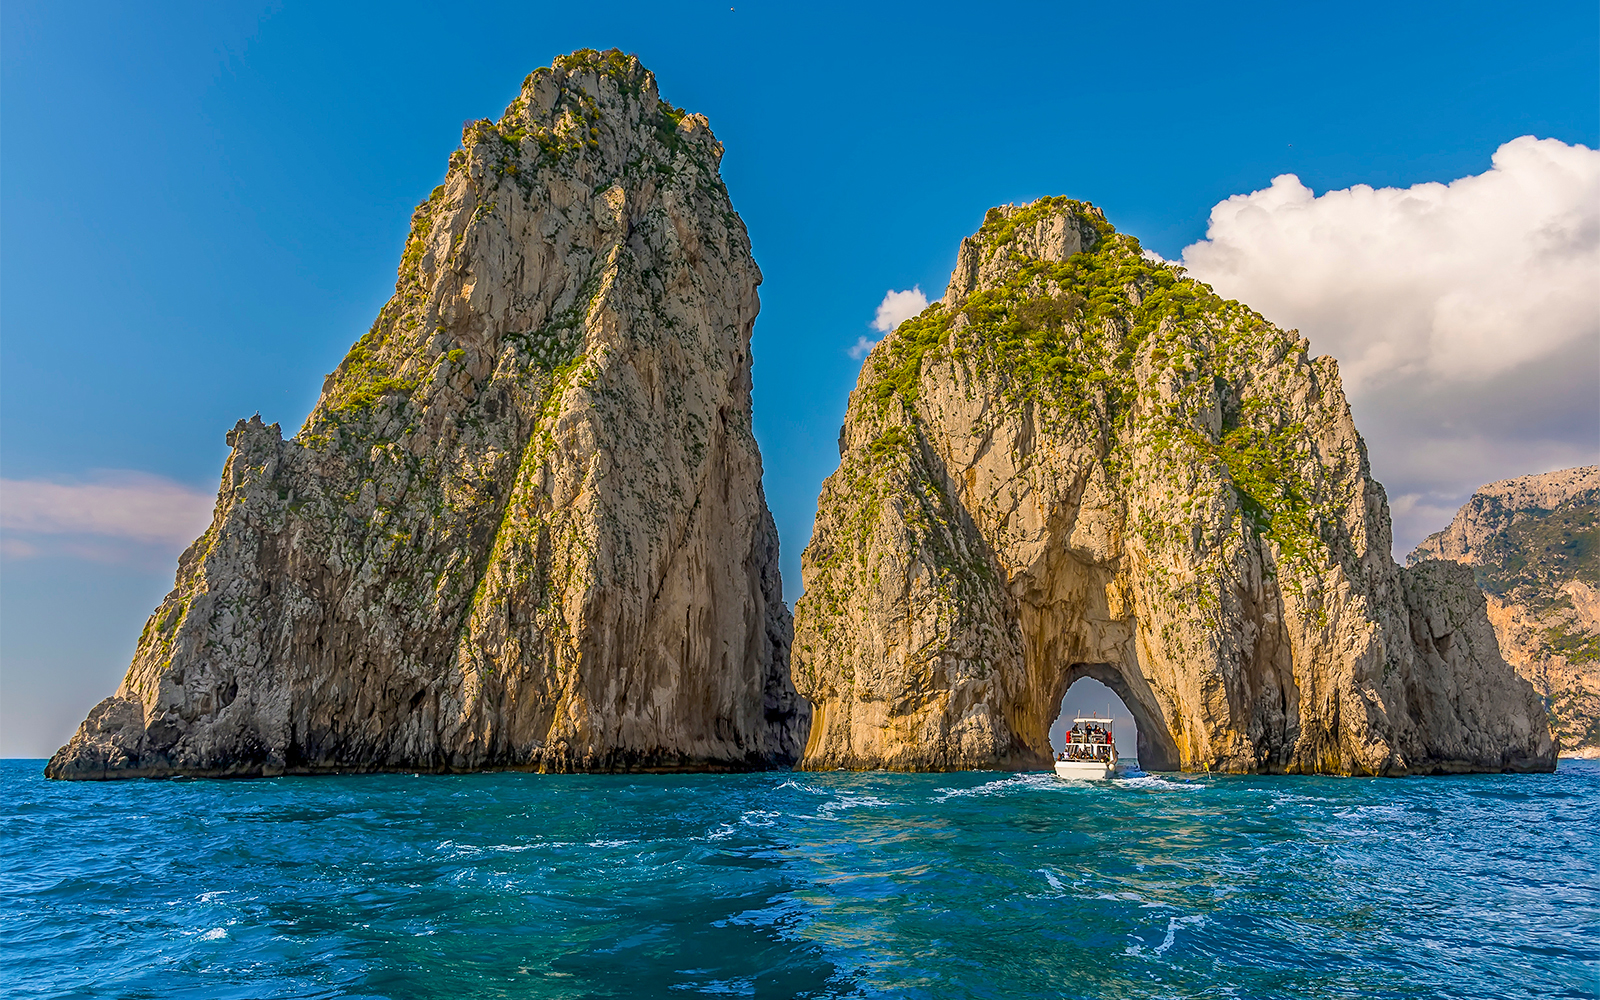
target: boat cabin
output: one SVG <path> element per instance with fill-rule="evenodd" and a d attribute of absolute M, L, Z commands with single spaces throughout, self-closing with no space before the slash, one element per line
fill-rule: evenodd
<path fill-rule="evenodd" d="M 1113 719 L 1100 717 L 1080 717 L 1073 720 L 1074 724 L 1067 734 L 1066 746 L 1057 757 L 1057 761 L 1091 761 L 1112 763 L 1117 759 L 1112 729 Z"/>

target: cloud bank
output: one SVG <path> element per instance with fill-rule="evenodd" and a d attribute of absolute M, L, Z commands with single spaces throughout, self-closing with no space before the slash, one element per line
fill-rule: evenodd
<path fill-rule="evenodd" d="M 87 483 L 0 479 L 0 522 L 5 556 L 16 558 L 51 555 L 66 555 L 108 561 L 123 561 L 141 549 L 159 548 L 163 554 L 187 546 L 210 525 L 215 496 L 158 476 L 127 471 L 108 472 Z"/>
<path fill-rule="evenodd" d="M 1444 524 L 1475 487 L 1496 479 L 1595 461 L 1600 452 L 1600 151 L 1526 135 L 1500 146 L 1487 173 L 1402 189 L 1359 186 L 1315 195 L 1293 175 L 1280 176 L 1266 189 L 1231 198 L 1213 207 L 1206 239 L 1184 249 L 1183 263 L 1195 277 L 1309 337 L 1315 351 L 1336 357 L 1378 477 L 1390 491 L 1399 553 Z"/>

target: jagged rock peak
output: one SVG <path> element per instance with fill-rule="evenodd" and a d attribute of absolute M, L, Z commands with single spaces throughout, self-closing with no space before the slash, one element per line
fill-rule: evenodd
<path fill-rule="evenodd" d="M 1034 261 L 1061 262 L 1082 251 L 1093 251 L 1114 231 L 1100 209 L 1088 203 L 1060 197 L 1046 197 L 1024 206 L 1005 205 L 990 209 L 978 233 L 963 239 L 943 302 L 953 304 L 981 288 L 999 288 Z"/>
<path fill-rule="evenodd" d="M 717 169 L 722 151 L 704 120 L 659 100 L 654 78 L 630 56 L 584 50 L 532 74 L 499 122 L 468 122 L 442 182 L 416 210 L 391 300 L 325 383 L 318 403 L 293 440 L 257 418 L 234 427 L 212 527 L 181 557 L 175 588 L 148 622 L 125 680 L 48 765 L 51 777 L 94 778 L 176 774 L 245 775 L 387 769 L 747 769 L 792 763 L 803 744 L 809 712 L 789 682 L 790 616 L 781 596 L 776 532 L 762 492 L 760 455 L 750 427 L 750 340 L 761 277 Z"/>
<path fill-rule="evenodd" d="M 1090 204 L 1055 198 L 990 210 L 977 234 L 963 241 L 946 296 L 884 338 L 867 357 L 840 434 L 841 466 L 823 485 L 813 537 L 803 557 L 804 595 L 796 606 L 795 681 L 815 710 L 803 766 L 915 769 L 1048 767 L 1048 729 L 1071 682 L 1090 675 L 1112 686 L 1139 722 L 1138 756 L 1147 768 L 1390 774 L 1553 767 L 1553 744 L 1533 691 L 1504 664 L 1468 571 L 1435 561 L 1404 571 L 1390 558 L 1390 522 L 1382 486 L 1373 480 L 1331 357 L 1311 358 L 1306 340 L 1145 254 Z"/>

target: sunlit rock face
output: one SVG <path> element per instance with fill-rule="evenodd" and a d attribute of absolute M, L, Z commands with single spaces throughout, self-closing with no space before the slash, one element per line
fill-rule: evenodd
<path fill-rule="evenodd" d="M 703 119 L 661 101 L 654 77 L 629 56 L 583 51 L 531 74 L 501 120 L 468 123 L 444 181 L 415 212 L 393 299 L 332 375 L 305 426 L 289 441 L 257 418 L 234 427 L 212 527 L 182 556 L 175 588 L 148 622 L 125 680 L 48 765 L 51 777 L 94 778 L 173 774 L 244 775 L 383 769 L 749 769 L 792 764 L 804 744 L 809 712 L 789 681 L 790 616 L 781 598 L 777 535 L 761 489 L 761 460 L 751 429 L 751 340 L 760 274 L 718 171 L 722 149 Z"/>
<path fill-rule="evenodd" d="M 1048 767 L 1048 728 L 1071 681 L 1091 675 L 1112 687 L 1135 715 L 1146 769 L 1385 774 L 1552 769 L 1555 748 L 1534 690 L 1505 664 L 1468 569 L 1435 561 L 1404 570 L 1393 563 L 1387 499 L 1372 477 L 1331 357 L 1310 358 L 1305 340 L 1143 254 L 1091 205 L 1057 198 L 991 210 L 978 234 L 964 241 L 945 298 L 883 339 L 867 358 L 840 434 L 841 466 L 823 487 L 814 534 L 803 560 L 804 595 L 796 607 L 795 680 L 815 711 L 803 767 L 922 769 Z"/>
<path fill-rule="evenodd" d="M 1590 465 L 1486 484 L 1459 510 L 1448 527 L 1428 537 L 1407 558 L 1410 565 L 1424 559 L 1444 559 L 1470 566 L 1484 592 L 1501 651 L 1519 674 L 1531 682 L 1543 700 L 1563 754 L 1600 758 L 1600 467 Z"/>

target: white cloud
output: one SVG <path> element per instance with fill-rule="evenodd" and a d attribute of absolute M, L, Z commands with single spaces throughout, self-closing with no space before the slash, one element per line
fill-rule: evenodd
<path fill-rule="evenodd" d="M 1600 151 L 1527 136 L 1502 145 L 1485 174 L 1402 189 L 1357 186 L 1316 196 L 1293 175 L 1279 176 L 1264 190 L 1233 197 L 1213 207 L 1206 239 L 1183 250 L 1183 262 L 1191 274 L 1309 337 L 1315 351 L 1337 357 L 1359 426 L 1368 440 L 1376 474 L 1395 500 L 1396 549 L 1402 553 L 1443 522 L 1476 486 L 1495 479 L 1597 461 L 1600 437 Z"/>
<path fill-rule="evenodd" d="M 0 528 L 10 535 L 23 534 L 28 539 L 6 538 L 5 555 L 23 558 L 54 550 L 83 554 L 83 536 L 145 544 L 188 545 L 210 524 L 215 496 L 161 477 L 137 472 L 108 472 L 89 483 L 65 483 L 42 480 L 0 480 Z M 40 536 L 74 536 L 78 539 L 52 544 Z"/>
<path fill-rule="evenodd" d="M 870 326 L 882 333 L 887 333 L 892 331 L 907 319 L 914 317 L 927 307 L 928 301 L 917 285 L 911 291 L 888 291 L 877 309 L 876 314 Z"/>
<path fill-rule="evenodd" d="M 856 344 L 847 350 L 850 357 L 857 360 L 861 360 L 868 354 L 878 341 L 869 339 L 864 336 L 859 336 Z"/>
<path fill-rule="evenodd" d="M 904 321 L 917 315 L 927 307 L 928 301 L 917 285 L 910 290 L 902 291 L 889 290 L 878 307 L 870 326 L 881 333 L 887 334 L 895 329 Z M 879 341 L 861 335 L 855 344 L 848 349 L 849 357 L 858 360 L 863 359 Z"/>

